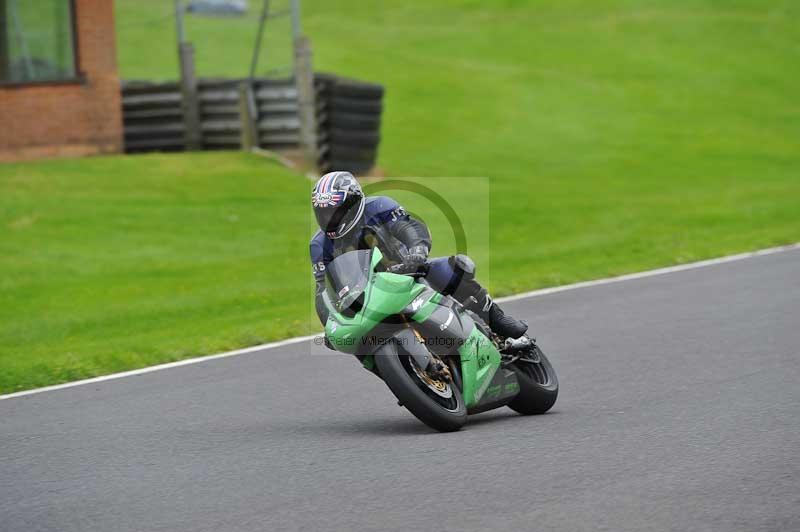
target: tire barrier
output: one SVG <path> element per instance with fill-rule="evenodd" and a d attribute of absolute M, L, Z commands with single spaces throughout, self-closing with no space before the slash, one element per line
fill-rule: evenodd
<path fill-rule="evenodd" d="M 122 96 L 125 151 L 130 153 L 154 151 L 185 151 L 186 128 L 183 119 L 181 90 L 177 82 L 158 83 L 144 82 L 122 82 Z M 297 148 L 299 141 L 299 121 L 296 89 L 292 80 L 256 79 L 253 84 L 253 91 L 258 112 L 257 128 L 259 145 L 268 149 L 276 150 Z M 227 149 L 238 149 L 241 144 L 241 126 L 238 85 L 243 80 L 231 79 L 201 79 L 198 83 L 201 146 L 204 150 Z"/>
<path fill-rule="evenodd" d="M 330 74 L 316 74 L 315 81 L 317 103 L 318 145 L 318 164 L 320 171 L 347 170 L 357 175 L 369 173 L 376 163 L 380 138 L 380 129 L 384 90 L 382 85 L 345 78 Z"/>
<path fill-rule="evenodd" d="M 320 171 L 345 170 L 362 175 L 370 172 L 377 160 L 384 92 L 383 86 L 327 74 L 315 74 L 315 87 L 317 130 L 317 164 Z M 122 97 L 125 152 L 132 153 L 158 151 L 186 151 L 186 126 L 183 118 L 181 86 L 176 82 L 157 83 L 142 81 L 128 81 L 122 83 Z M 254 79 L 252 89 L 257 119 L 256 125 L 258 146 L 272 150 L 296 150 L 300 144 L 300 125 L 297 91 L 293 79 Z M 240 113 L 239 79 L 199 79 L 197 89 L 200 121 L 198 138 L 202 150 L 237 149 L 242 146 L 242 119 Z"/>

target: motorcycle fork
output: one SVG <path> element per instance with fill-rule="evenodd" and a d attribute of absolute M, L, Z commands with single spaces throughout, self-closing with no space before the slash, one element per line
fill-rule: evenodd
<path fill-rule="evenodd" d="M 428 344 L 420 332 L 409 322 L 405 316 L 401 316 L 405 326 L 411 330 L 416 338 L 425 349 L 430 357 L 428 364 L 425 368 L 420 369 L 435 380 L 441 380 L 445 382 L 453 382 L 453 372 L 449 361 L 444 360 L 437 354 L 428 348 Z"/>

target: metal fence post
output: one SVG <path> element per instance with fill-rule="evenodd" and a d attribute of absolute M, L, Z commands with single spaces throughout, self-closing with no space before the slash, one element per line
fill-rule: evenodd
<path fill-rule="evenodd" d="M 194 64 L 194 49 L 192 44 L 185 41 L 185 37 L 183 21 L 184 9 L 181 0 L 175 0 L 175 15 L 181 85 L 181 103 L 185 133 L 185 146 L 187 150 L 200 150 L 202 146 L 202 136 L 199 111 L 199 102 Z"/>
<path fill-rule="evenodd" d="M 298 107 L 300 123 L 300 142 L 307 164 L 312 167 L 316 167 L 317 159 L 317 135 L 314 81 L 311 46 L 308 38 L 301 36 L 295 39 L 294 43 L 295 65 L 295 81 L 297 92 Z"/>
<path fill-rule="evenodd" d="M 198 150 L 202 148 L 202 137 L 199 108 L 199 98 L 194 66 L 194 49 L 192 44 L 184 42 L 179 45 L 181 76 L 182 107 L 185 130 L 186 150 Z"/>
<path fill-rule="evenodd" d="M 250 151 L 255 147 L 259 146 L 258 132 L 254 106 L 254 96 L 251 83 L 248 81 L 241 81 L 238 86 L 239 102 L 239 113 L 241 128 L 241 148 L 246 151 Z"/>

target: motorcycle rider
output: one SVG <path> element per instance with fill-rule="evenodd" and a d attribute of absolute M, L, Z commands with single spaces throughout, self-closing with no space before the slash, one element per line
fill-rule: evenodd
<path fill-rule="evenodd" d="M 328 311 L 323 302 L 325 286 L 325 270 L 328 263 L 341 254 L 349 251 L 379 247 L 385 258 L 385 266 L 400 265 L 403 271 L 415 271 L 428 260 L 429 266 L 425 278 L 434 290 L 451 296 L 475 313 L 499 336 L 507 338 L 520 338 L 526 331 L 529 325 L 504 313 L 475 278 L 475 263 L 464 254 L 427 260 L 432 243 L 429 230 L 424 223 L 409 216 L 397 202 L 386 196 L 365 196 L 356 178 L 347 171 L 335 171 L 323 175 L 314 186 L 312 194 L 312 207 L 320 229 L 310 241 L 310 254 L 316 285 L 315 307 L 322 324 L 326 324 Z"/>

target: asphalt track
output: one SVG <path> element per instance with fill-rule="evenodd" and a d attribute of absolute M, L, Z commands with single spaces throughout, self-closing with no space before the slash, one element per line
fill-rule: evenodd
<path fill-rule="evenodd" d="M 473 417 L 462 432 L 434 434 L 399 407 L 383 384 L 344 355 L 328 354 L 308 343 L 29 396 L 0 401 L 0 531 L 118 531 L 425 530 L 799 531 L 800 523 L 800 251 L 789 251 L 705 268 L 551 294 L 507 303 L 508 309 L 528 319 L 559 373 L 562 395 L 551 414 L 522 418 L 506 408 Z"/>

